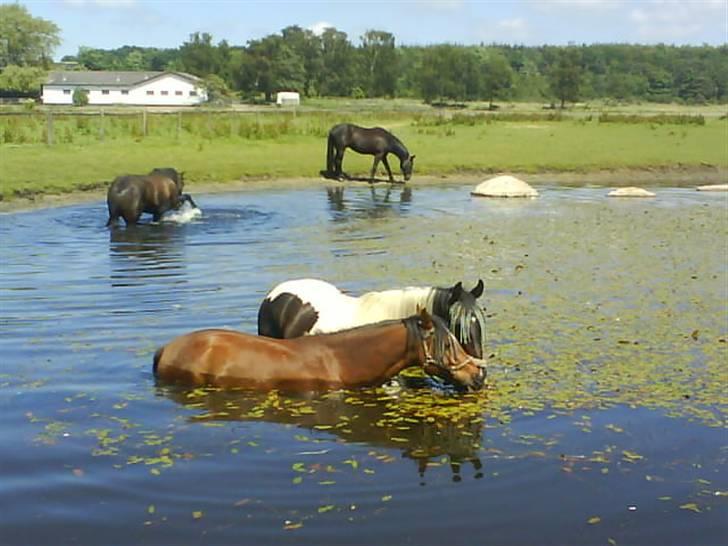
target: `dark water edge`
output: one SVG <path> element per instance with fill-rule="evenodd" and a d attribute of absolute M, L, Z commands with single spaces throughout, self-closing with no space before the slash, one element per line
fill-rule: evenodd
<path fill-rule="evenodd" d="M 282 190 L 199 196 L 204 217 L 191 222 L 106 231 L 103 202 L 0 216 L 0 506 L 0 544 L 182 543 L 237 544 L 724 544 L 728 535 L 725 415 L 727 214 L 725 197 L 664 188 L 656 200 L 617 202 L 603 199 L 604 189 L 548 187 L 538 201 L 498 203 L 470 199 L 463 187 L 411 189 Z M 490 346 L 496 355 L 490 366 L 491 389 L 481 395 L 455 397 L 425 387 L 292 397 L 177 389 L 155 383 L 150 367 L 153 349 L 181 332 L 214 325 L 253 332 L 258 302 L 274 283 L 297 276 L 321 276 L 353 292 L 407 285 L 486 280 Z"/>

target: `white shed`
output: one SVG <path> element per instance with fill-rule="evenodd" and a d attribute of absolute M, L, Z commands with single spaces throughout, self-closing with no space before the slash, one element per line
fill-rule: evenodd
<path fill-rule="evenodd" d="M 300 94 L 297 92 L 291 92 L 287 91 L 285 92 L 278 92 L 276 98 L 276 104 L 279 106 L 300 106 Z"/>
<path fill-rule="evenodd" d="M 153 106 L 187 106 L 200 104 L 208 99 L 201 79 L 189 74 L 180 72 L 83 71 L 55 71 L 50 73 L 42 89 L 42 103 L 47 104 L 69 105 L 73 103 L 73 94 L 76 89 L 85 89 L 88 93 L 89 105 L 106 105 L 119 104 Z"/>

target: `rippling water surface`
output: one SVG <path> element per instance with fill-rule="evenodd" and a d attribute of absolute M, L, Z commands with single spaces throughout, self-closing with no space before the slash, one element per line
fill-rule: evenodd
<path fill-rule="evenodd" d="M 604 188 L 545 188 L 537 201 L 471 200 L 466 186 L 421 187 L 341 187 L 194 195 L 204 214 L 186 223 L 172 222 L 108 230 L 103 202 L 0 216 L 0 543 L 17 544 L 507 544 L 719 544 L 728 541 L 726 409 L 727 265 L 728 205 L 724 195 L 708 195 L 686 189 L 657 189 L 656 200 L 606 200 Z M 486 282 L 490 388 L 483 393 L 456 397 L 415 380 L 411 387 L 295 396 L 177 388 L 155 383 L 150 364 L 155 349 L 178 334 L 204 327 L 227 327 L 255 333 L 258 304 L 269 289 L 282 280 L 305 276 L 322 277 L 352 292 L 404 286 Z"/>

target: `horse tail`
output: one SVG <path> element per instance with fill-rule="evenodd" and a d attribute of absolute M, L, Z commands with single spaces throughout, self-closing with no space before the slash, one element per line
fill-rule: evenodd
<path fill-rule="evenodd" d="M 165 346 L 161 346 L 155 353 L 153 360 L 153 372 L 156 376 L 159 363 L 162 357 Z"/>

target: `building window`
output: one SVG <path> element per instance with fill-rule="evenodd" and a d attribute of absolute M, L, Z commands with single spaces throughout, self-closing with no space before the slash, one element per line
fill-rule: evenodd
<path fill-rule="evenodd" d="M 197 92 L 198 91 L 193 90 L 189 91 L 189 96 L 197 96 Z"/>
<path fill-rule="evenodd" d="M 184 93 L 180 90 L 176 90 L 175 93 L 176 96 L 182 96 L 183 94 Z"/>
<path fill-rule="evenodd" d="M 161 95 L 166 96 L 170 93 L 167 92 L 169 91 L 163 90 L 161 91 Z"/>
<path fill-rule="evenodd" d="M 154 95 L 154 91 L 152 90 L 147 90 L 146 93 L 146 95 Z"/>
<path fill-rule="evenodd" d="M 102 89 L 102 95 L 109 95 L 110 91 L 108 89 L 104 89 L 103 91 Z"/>
<path fill-rule="evenodd" d="M 65 95 L 69 95 L 71 94 L 71 90 L 69 89 L 63 89 L 63 94 Z"/>
<path fill-rule="evenodd" d="M 121 90 L 121 94 L 124 95 L 128 95 L 129 93 L 129 91 L 125 89 L 123 90 Z"/>

